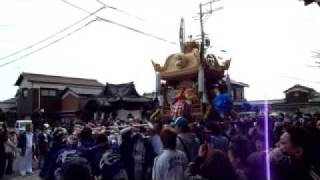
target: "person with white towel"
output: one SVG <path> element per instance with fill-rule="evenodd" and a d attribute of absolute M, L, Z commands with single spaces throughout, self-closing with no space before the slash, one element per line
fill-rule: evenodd
<path fill-rule="evenodd" d="M 21 176 L 25 176 L 27 174 L 32 174 L 32 166 L 33 158 L 37 157 L 36 156 L 37 149 L 36 148 L 36 135 L 34 135 L 33 130 L 33 126 L 31 123 L 26 125 L 26 131 L 19 136 L 18 141 L 18 148 L 22 149 L 21 150 L 20 156 L 21 156 L 20 164 L 19 168 L 19 172 Z"/>

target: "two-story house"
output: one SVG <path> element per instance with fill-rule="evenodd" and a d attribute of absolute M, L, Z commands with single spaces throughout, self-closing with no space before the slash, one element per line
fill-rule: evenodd
<path fill-rule="evenodd" d="M 313 89 L 308 87 L 297 84 L 284 91 L 285 99 L 269 100 L 267 102 L 273 112 L 282 112 L 293 113 L 297 112 L 310 113 L 320 112 L 320 93 Z M 259 101 L 250 101 L 251 104 L 259 105 L 261 109 L 263 109 L 264 101 L 257 100 Z"/>
<path fill-rule="evenodd" d="M 22 73 L 16 81 L 15 85 L 20 87 L 19 88 L 16 95 L 17 111 L 17 115 L 19 119 L 32 119 L 34 120 L 39 119 L 58 120 L 64 117 L 65 114 L 76 116 L 81 110 L 81 103 L 87 98 L 95 96 L 101 92 L 104 86 L 103 84 L 94 79 L 90 79 L 67 77 L 28 73 Z"/>
<path fill-rule="evenodd" d="M 249 85 L 244 83 L 233 80 L 230 80 L 231 88 L 231 94 L 233 98 L 234 102 L 241 102 L 245 100 L 245 88 L 248 88 L 249 86 Z"/>

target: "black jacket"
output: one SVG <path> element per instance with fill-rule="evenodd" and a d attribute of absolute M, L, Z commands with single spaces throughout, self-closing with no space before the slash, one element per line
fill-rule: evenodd
<path fill-rule="evenodd" d="M 4 145 L 8 138 L 6 129 L 0 129 L 0 157 L 5 157 L 5 150 Z"/>
<path fill-rule="evenodd" d="M 39 154 L 43 155 L 47 155 L 49 151 L 49 146 L 52 138 L 51 137 L 49 134 L 45 133 L 44 134 L 43 132 L 39 134 L 37 138 L 37 142 Z"/>
<path fill-rule="evenodd" d="M 154 160 L 154 159 L 156 155 L 150 142 L 145 138 L 144 138 L 139 134 L 138 134 L 133 137 L 123 137 L 123 142 L 120 147 L 121 159 L 121 160 L 124 164 L 129 179 L 132 180 L 137 180 L 135 179 L 134 178 L 134 165 L 135 167 L 134 159 L 134 147 L 137 142 L 139 138 L 141 138 L 143 142 L 145 151 L 144 157 L 143 168 L 143 173 L 145 177 L 141 180 L 147 179 L 151 179 L 149 177 L 151 176 L 152 172 L 151 172 Z"/>
<path fill-rule="evenodd" d="M 19 155 L 24 156 L 26 152 L 27 139 L 26 132 L 25 132 L 21 134 L 20 134 L 18 138 L 18 146 L 16 147 L 21 148 L 21 154 Z M 33 133 L 33 140 L 32 151 L 35 156 L 39 155 L 38 154 L 37 143 L 37 138 L 36 134 Z"/>

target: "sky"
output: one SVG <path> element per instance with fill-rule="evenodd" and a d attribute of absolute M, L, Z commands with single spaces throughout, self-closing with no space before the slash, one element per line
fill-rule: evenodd
<path fill-rule="evenodd" d="M 151 60 L 163 64 L 168 55 L 180 52 L 179 41 L 179 28 L 180 18 L 184 17 L 186 25 L 186 34 L 195 37 L 200 34 L 199 22 L 195 17 L 199 11 L 199 3 L 208 1 L 190 0 L 163 0 L 159 1 L 151 0 L 100 0 L 127 13 L 126 14 L 107 8 L 100 11 L 97 15 L 177 43 L 176 45 L 143 35 L 103 21 L 95 21 L 79 31 L 56 43 L 14 63 L 0 68 L 0 100 L 8 99 L 15 95 L 17 88 L 14 84 L 20 73 L 26 72 L 96 79 L 102 83 L 121 83 L 133 81 L 139 93 L 155 91 L 155 76 Z M 320 49 L 320 8 L 316 5 L 304 6 L 302 1 L 296 0 L 243 0 L 239 1 L 231 0 L 222 0 L 213 4 L 214 7 L 223 7 L 223 9 L 215 12 L 209 16 L 204 25 L 205 32 L 209 35 L 213 48 L 208 51 L 216 52 L 223 49 L 227 51 L 227 56 L 232 57 L 232 62 L 228 73 L 232 79 L 246 83 L 251 86 L 245 90 L 247 100 L 279 99 L 284 97 L 283 91 L 296 84 L 308 86 L 320 92 L 320 69 L 307 67 L 315 62 L 312 51 Z M 88 15 L 88 14 L 65 3 L 61 0 L 0 0 L 0 58 L 30 45 L 61 30 Z M 10 58 L 0 60 L 0 65 L 20 57 L 47 44 L 80 27 L 96 17 L 91 18 L 49 41 Z M 101 4 L 94 0 L 67 0 L 91 12 L 100 8 Z"/>

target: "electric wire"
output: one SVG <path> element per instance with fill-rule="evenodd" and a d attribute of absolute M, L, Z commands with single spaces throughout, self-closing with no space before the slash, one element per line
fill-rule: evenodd
<path fill-rule="evenodd" d="M 41 40 L 36 42 L 36 43 L 31 44 L 26 47 L 14 52 L 0 58 L 0 61 L 4 60 L 21 53 L 27 50 L 31 49 L 40 44 L 53 38 L 70 29 L 84 21 L 91 17 L 106 7 L 102 7 L 100 8 L 86 16 L 85 17 L 80 19 L 69 25 L 58 31 L 57 32 L 50 35 Z"/>
<path fill-rule="evenodd" d="M 94 20 L 92 20 L 80 27 L 59 38 L 53 41 L 48 44 L 30 52 L 17 58 L 5 63 L 1 64 L 0 63 L 0 67 L 3 67 L 9 65 L 18 61 L 31 55 L 48 47 L 64 39 L 81 30 L 86 27 L 92 23 L 97 21 L 96 19 Z"/>
<path fill-rule="evenodd" d="M 144 35 L 147 36 L 163 41 L 168 43 L 176 45 L 178 43 L 168 40 L 165 39 L 152 34 L 144 32 L 144 31 L 131 27 L 117 22 L 107 19 L 106 18 L 95 15 L 94 16 L 98 18 L 98 20 L 106 22 L 123 28 L 139 33 Z M 71 6 L 89 14 L 91 13 L 91 12 L 81 7 L 70 2 L 65 0 L 60 0 Z"/>

